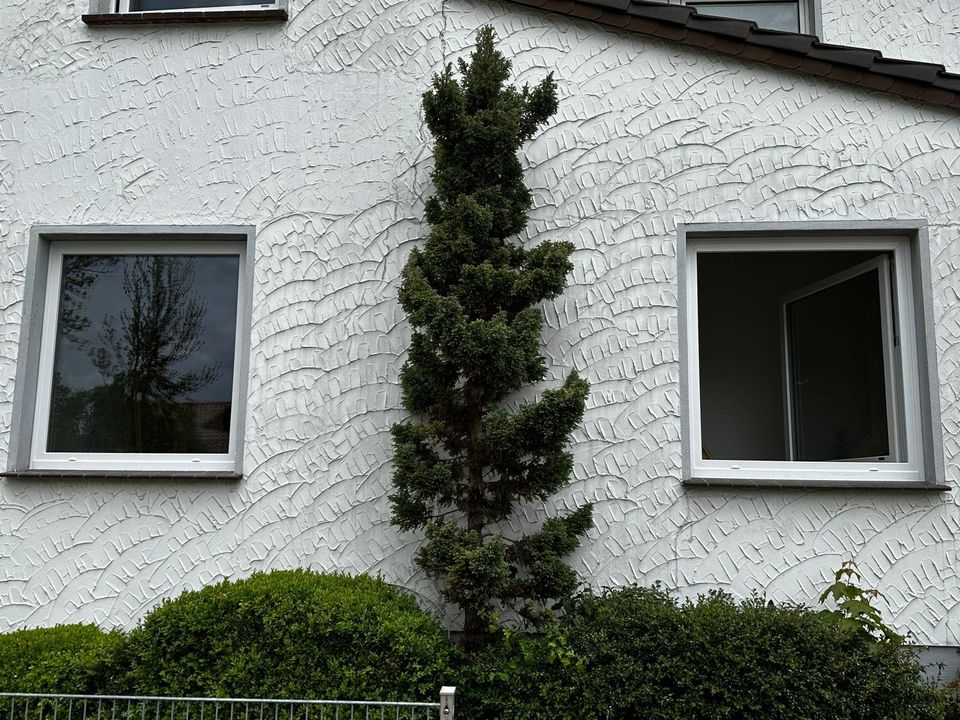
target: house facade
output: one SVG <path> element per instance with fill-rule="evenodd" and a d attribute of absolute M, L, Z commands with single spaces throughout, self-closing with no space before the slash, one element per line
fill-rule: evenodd
<path fill-rule="evenodd" d="M 787 1 L 801 29 L 818 31 L 826 46 L 797 34 L 764 33 L 741 21 L 707 19 L 678 3 L 455 0 L 300 0 L 205 10 L 149 10 L 169 3 L 0 0 L 0 297 L 0 629 L 79 621 L 130 627 L 160 599 L 228 577 L 286 566 L 381 574 L 441 613 L 435 589 L 413 564 L 418 538 L 389 526 L 390 425 L 403 417 L 397 380 L 410 332 L 396 299 L 402 263 L 424 233 L 423 205 L 430 192 L 431 147 L 418 104 L 433 72 L 469 51 L 478 26 L 493 24 L 520 84 L 554 73 L 562 100 L 556 118 L 523 151 L 534 202 L 525 242 L 565 238 L 576 245 L 570 286 L 545 312 L 544 350 L 554 385 L 574 366 L 593 384 L 584 423 L 574 436 L 575 480 L 550 503 L 524 508 L 523 522 L 592 500 L 597 522 L 571 563 L 594 586 L 661 582 L 687 596 L 713 588 L 813 604 L 841 562 L 851 558 L 884 595 L 890 624 L 924 646 L 960 646 L 960 75 L 960 21 L 953 0 Z M 161 371 L 145 367 L 143 346 L 164 357 Z M 746 3 L 715 3 L 714 15 L 738 13 Z M 857 46 L 915 62 L 889 63 Z M 116 380 L 134 400 L 128 417 Z"/>

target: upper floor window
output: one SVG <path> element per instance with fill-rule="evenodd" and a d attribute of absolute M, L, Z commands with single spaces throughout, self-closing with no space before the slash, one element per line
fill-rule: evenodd
<path fill-rule="evenodd" d="M 287 17 L 287 0 L 89 0 L 89 10 L 81 18 L 84 23 L 92 25 L 154 24 L 161 23 L 207 23 L 263 21 L 285 21 Z"/>
<path fill-rule="evenodd" d="M 812 0 L 738 0 L 734 1 L 724 0 L 688 0 L 687 4 L 698 9 L 698 11 L 705 14 L 753 21 L 763 28 L 798 33 L 814 33 Z"/>
<path fill-rule="evenodd" d="M 278 3 L 262 0 L 119 0 L 119 12 L 141 12 L 175 10 L 193 10 L 224 9 L 237 7 L 259 9 L 270 9 L 278 7 Z"/>

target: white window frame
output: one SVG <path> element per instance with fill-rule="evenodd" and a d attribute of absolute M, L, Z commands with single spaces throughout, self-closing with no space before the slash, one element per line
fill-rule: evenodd
<path fill-rule="evenodd" d="M 51 243 L 47 268 L 47 280 L 44 304 L 39 367 L 32 442 L 33 454 L 31 466 L 43 470 L 161 470 L 182 471 L 201 470 L 228 471 L 234 469 L 238 443 L 236 432 L 240 402 L 240 380 L 236 371 L 241 351 L 243 294 L 244 260 L 244 243 L 225 241 L 206 242 L 133 240 L 92 242 L 78 241 L 55 241 Z M 51 452 L 46 450 L 52 398 L 52 387 L 63 261 L 65 255 L 236 255 L 239 262 L 238 288 L 229 447 L 226 454 L 140 453 L 83 453 Z"/>
<path fill-rule="evenodd" d="M 683 4 L 689 4 L 695 1 L 698 5 L 713 4 L 730 4 L 732 3 L 741 4 L 779 2 L 786 2 L 791 1 L 796 3 L 798 7 L 799 19 L 799 32 L 803 34 L 817 34 L 816 15 L 816 9 L 814 0 L 690 0 Z M 698 7 L 697 10 L 706 14 L 713 15 L 708 7 Z"/>
<path fill-rule="evenodd" d="M 122 13 L 136 12 L 139 13 L 166 13 L 231 11 L 240 10 L 249 10 L 254 11 L 280 9 L 282 6 L 279 0 L 272 2 L 265 2 L 254 5 L 249 4 L 241 5 L 225 5 L 204 7 L 186 8 L 177 8 L 158 10 L 146 10 L 130 11 L 130 0 L 117 0 L 117 12 Z"/>
<path fill-rule="evenodd" d="M 31 228 L 13 405 L 13 412 L 6 477 L 153 477 L 238 478 L 242 476 L 248 375 L 255 227 L 234 225 L 169 226 L 135 225 L 45 225 Z M 227 453 L 188 454 L 154 453 L 52 453 L 45 451 L 49 414 L 63 254 L 182 254 L 191 255 L 228 254 L 238 256 L 238 289 L 229 444 Z"/>
<path fill-rule="evenodd" d="M 921 432 L 925 425 L 921 407 L 917 317 L 915 311 L 914 269 L 910 238 L 896 235 L 878 235 L 863 237 L 752 236 L 748 234 L 742 239 L 710 238 L 686 240 L 682 271 L 684 291 L 683 304 L 685 312 L 682 362 L 685 370 L 686 406 L 684 429 L 686 435 L 684 464 L 685 476 L 702 481 L 722 481 L 733 484 L 748 484 L 770 481 L 788 484 L 817 483 L 922 484 L 936 469 L 930 467 Z M 697 259 L 701 254 L 720 252 L 829 252 L 834 251 L 866 251 L 891 253 L 894 261 L 893 275 L 896 321 L 900 331 L 900 394 L 902 399 L 903 441 L 906 458 L 903 462 L 825 462 L 726 460 L 703 459 L 702 449 L 698 304 Z"/>

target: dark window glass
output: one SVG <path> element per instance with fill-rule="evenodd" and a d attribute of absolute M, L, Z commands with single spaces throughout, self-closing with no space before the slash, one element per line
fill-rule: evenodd
<path fill-rule="evenodd" d="M 790 373 L 792 381 L 796 460 L 819 461 L 861 459 L 890 455 L 883 355 L 879 272 L 873 270 L 787 304 L 787 331 L 790 337 Z"/>
<path fill-rule="evenodd" d="M 63 261 L 47 450 L 53 452 L 99 453 L 224 453 L 228 451 L 233 380 L 239 263 L 237 255 L 66 255 Z"/>
<path fill-rule="evenodd" d="M 760 27 L 791 32 L 800 32 L 799 3 L 794 2 L 744 2 L 714 3 L 688 2 L 689 5 L 697 8 L 699 13 L 710 15 L 746 20 L 751 20 L 757 23 Z"/>
<path fill-rule="evenodd" d="M 189 9 L 217 7 L 273 5 L 269 0 L 130 0 L 129 7 L 130 11 L 149 11 L 179 9 Z"/>
<path fill-rule="evenodd" d="M 886 370 L 883 315 L 893 309 L 893 297 L 880 295 L 880 274 L 876 267 L 828 285 L 833 279 L 851 272 L 858 264 L 881 263 L 884 253 L 869 251 L 705 252 L 697 255 L 697 295 L 702 455 L 703 459 L 777 461 L 796 460 L 831 461 L 887 457 L 894 461 L 897 448 L 889 448 L 890 426 L 898 423 L 897 409 L 888 407 L 887 400 L 895 386 L 893 366 Z M 785 382 L 792 380 L 789 400 Z"/>

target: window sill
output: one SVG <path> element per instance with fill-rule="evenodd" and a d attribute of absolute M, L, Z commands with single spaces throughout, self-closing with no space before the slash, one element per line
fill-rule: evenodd
<path fill-rule="evenodd" d="M 953 491 L 950 485 L 928 482 L 851 480 L 777 479 L 744 479 L 704 478 L 692 477 L 684 480 L 682 484 L 689 487 L 755 488 L 843 489 L 876 490 L 943 492 Z"/>
<path fill-rule="evenodd" d="M 257 9 L 188 11 L 142 12 L 84 14 L 81 18 L 84 23 L 91 26 L 110 25 L 169 24 L 190 23 L 212 23 L 262 21 L 286 21 L 288 17 L 286 9 L 282 8 L 270 9 Z"/>
<path fill-rule="evenodd" d="M 110 479 L 155 480 L 210 480 L 233 481 L 242 479 L 242 475 L 238 473 L 229 471 L 155 471 L 114 470 L 104 471 L 82 470 L 36 470 L 7 471 L 0 473 L 0 477 L 15 479 L 45 479 L 62 480 Z"/>

